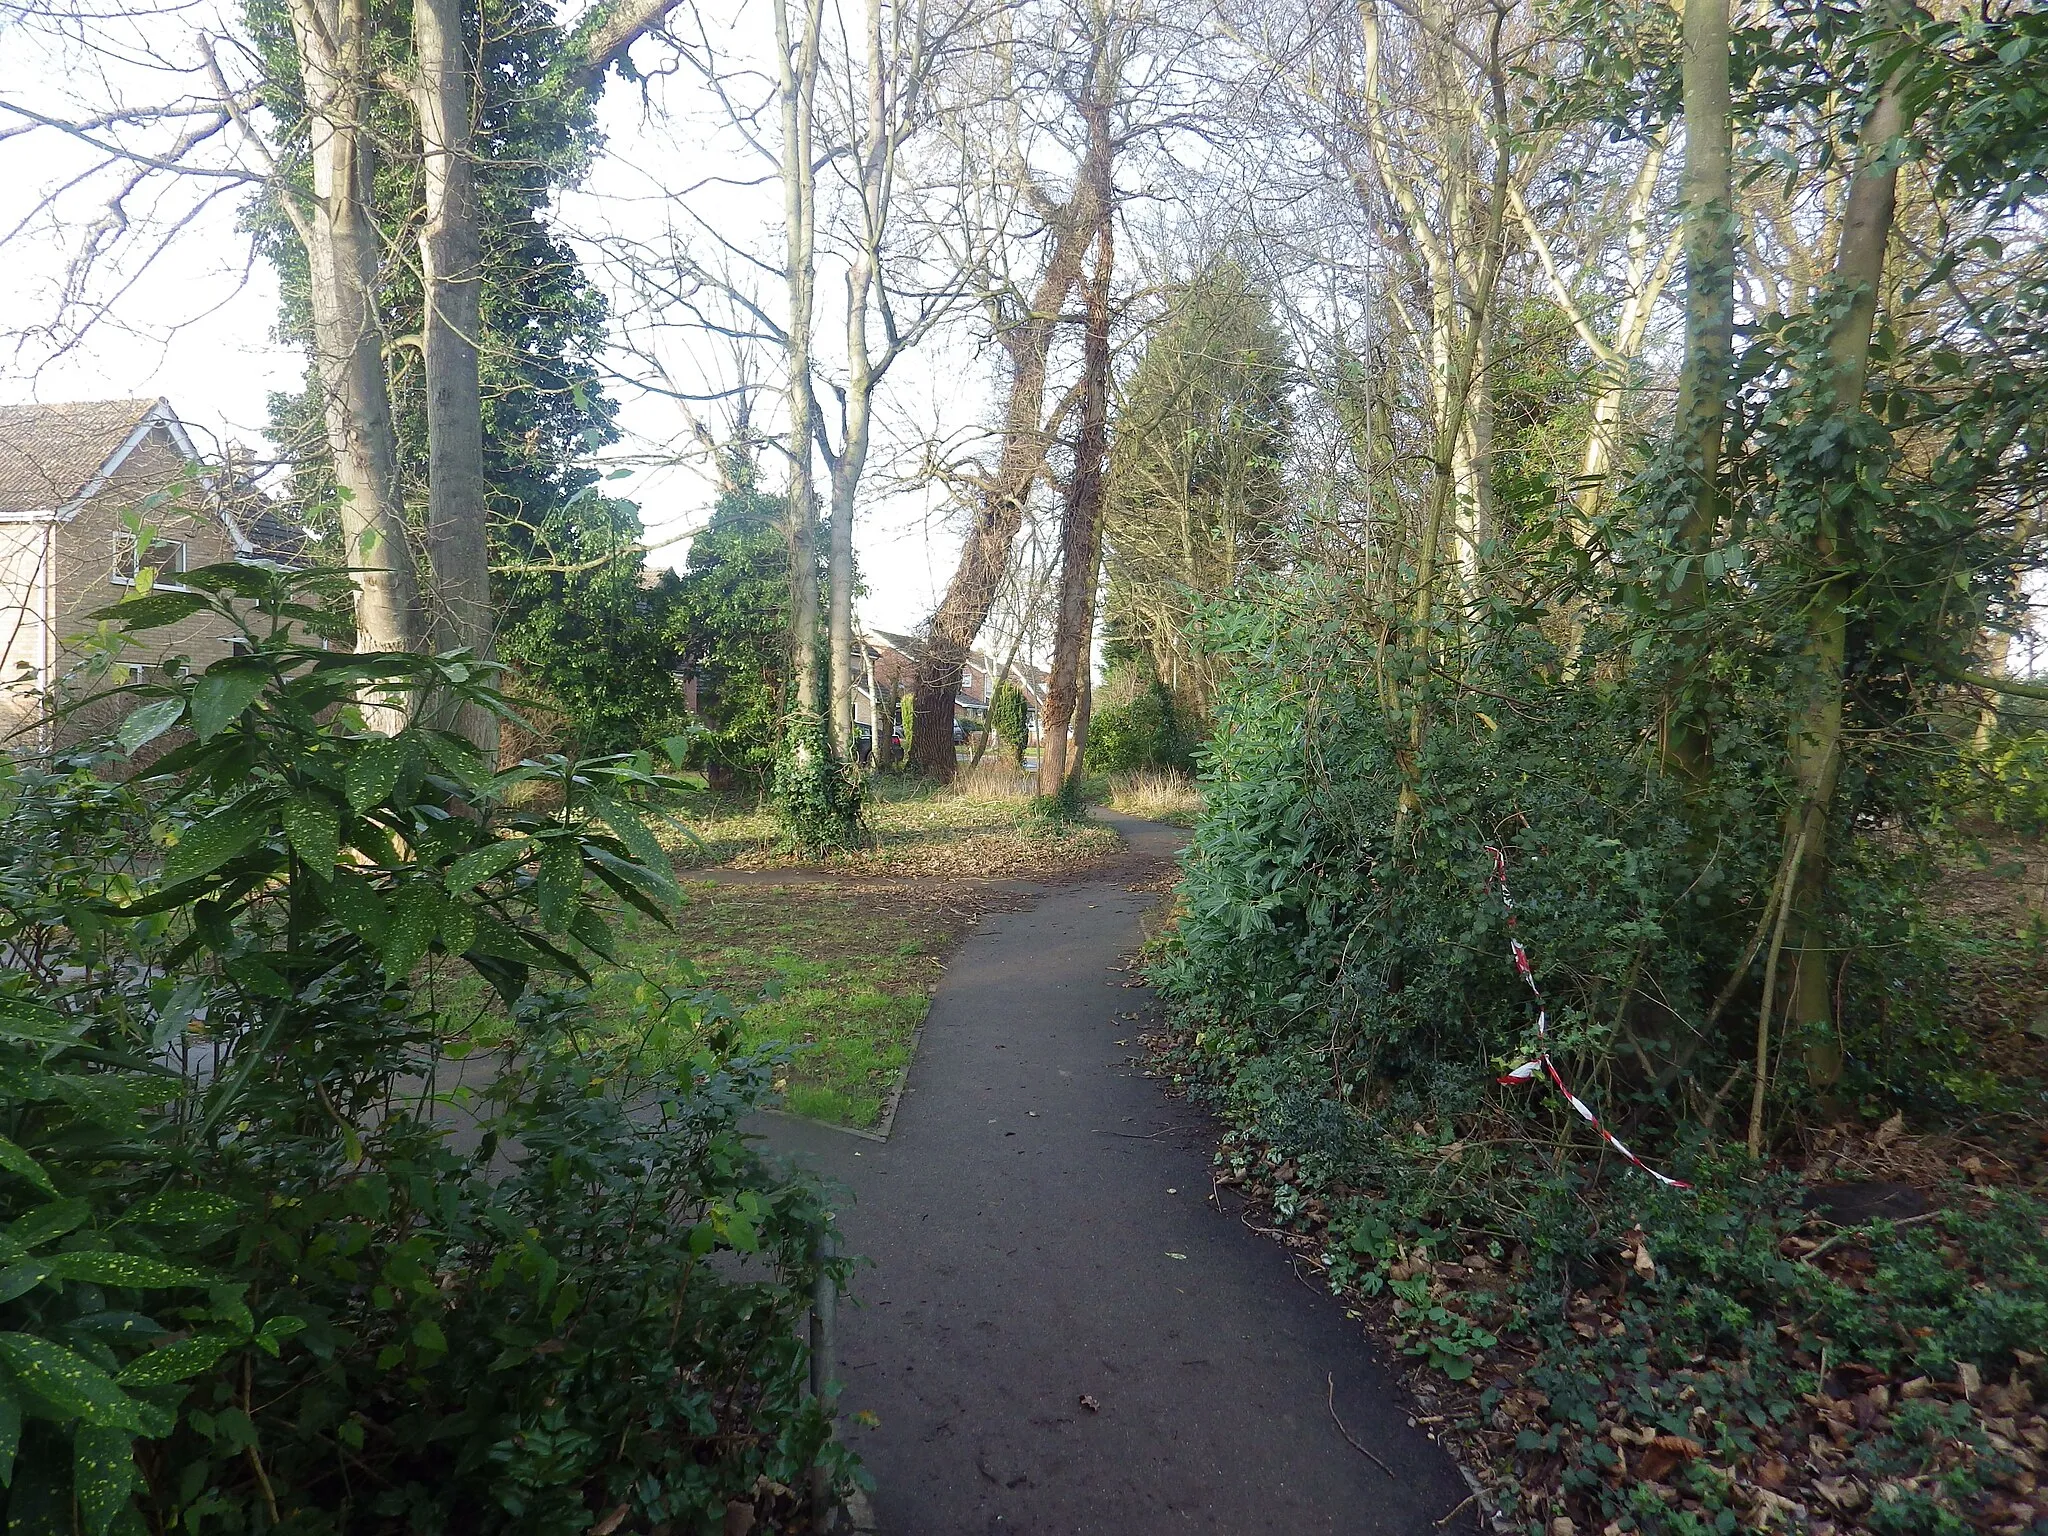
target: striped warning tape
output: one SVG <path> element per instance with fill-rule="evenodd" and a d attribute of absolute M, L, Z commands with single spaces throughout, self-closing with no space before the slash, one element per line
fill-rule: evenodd
<path fill-rule="evenodd" d="M 1489 845 L 1487 849 L 1495 866 L 1489 884 L 1498 890 L 1506 912 L 1510 944 L 1515 967 L 1534 995 L 1538 1010 L 1536 1025 L 1540 1054 L 1497 1080 L 1503 1084 L 1522 1084 L 1545 1075 L 1580 1117 L 1622 1156 L 1665 1186 L 1678 1189 L 1692 1189 L 1690 1184 L 1670 1177 L 1649 1166 L 1605 1126 L 1590 1107 L 1571 1091 L 1547 1051 L 1547 1007 L 1535 978 L 1528 954 L 1512 930 L 1517 926 L 1514 906 L 1507 882 L 1506 859 L 1503 849 Z"/>

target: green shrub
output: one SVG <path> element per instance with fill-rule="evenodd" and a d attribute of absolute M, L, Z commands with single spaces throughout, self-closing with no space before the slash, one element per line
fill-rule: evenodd
<path fill-rule="evenodd" d="M 1018 766 L 1022 766 L 1028 739 L 1028 704 L 1020 688 L 1006 679 L 996 688 L 989 710 L 989 727 Z"/>
<path fill-rule="evenodd" d="M 1148 765 L 1186 769 L 1191 766 L 1192 747 L 1170 691 L 1156 681 L 1126 704 L 1110 707 L 1095 713 L 1090 722 L 1086 756 L 1089 769 L 1106 774 L 1122 774 Z"/>
<path fill-rule="evenodd" d="M 1478 1424 L 1499 1431 L 1510 1387 L 1522 1481 L 1541 1491 L 1515 1514 L 1570 1513 L 1581 1528 L 1690 1533 L 1736 1528 L 1729 1472 L 1775 1441 L 1805 1446 L 1829 1363 L 1952 1383 L 1961 1362 L 2000 1377 L 2018 1367 L 2042 1385 L 2033 1338 L 2048 1326 L 2048 1211 L 2035 1195 L 1954 1189 L 1938 1217 L 1859 1236 L 1869 1267 L 1845 1275 L 1808 1261 L 1800 1181 L 1749 1160 L 1727 1106 L 1753 1048 L 1764 958 L 1751 945 L 1780 850 L 1783 713 L 1771 654 L 1717 657 L 1714 797 L 1685 795 L 1653 768 L 1658 696 L 1621 681 L 1604 632 L 1589 634 L 1580 682 L 1563 681 L 1538 637 L 1485 637 L 1465 696 L 1441 699 L 1418 777 L 1429 793 L 1401 818 L 1404 740 L 1387 729 L 1370 642 L 1304 590 L 1275 586 L 1258 601 L 1215 611 L 1212 641 L 1233 659 L 1205 759 L 1205 807 L 1184 865 L 1174 925 L 1152 950 L 1152 972 L 1177 1014 L 1176 1074 L 1226 1120 L 1221 1172 L 1257 1189 L 1279 1228 L 1317 1235 L 1332 1283 L 1386 1296 L 1396 1345 L 1446 1376 L 1479 1383 Z M 1829 845 L 1843 1072 L 1830 1115 L 1974 1112 L 1992 1093 L 1946 1003 L 1964 938 L 1927 908 L 1935 850 L 1912 834 L 1931 773 L 1922 766 L 1883 778 L 1860 756 L 1848 765 Z M 1635 1148 L 1696 1189 L 1665 1191 L 1607 1150 L 1545 1083 L 1499 1088 L 1494 1075 L 1533 1056 L 1535 1003 L 1513 964 L 1489 844 L 1506 853 L 1515 921 L 1549 1008 L 1549 1048 L 1566 1080 Z M 1682 1510 L 1627 1476 L 1611 1428 L 1628 1425 L 1699 1440 L 1706 1453 L 1671 1476 Z M 1873 1463 L 1923 1454 L 1928 1425 L 1902 1414 L 1858 1444 Z M 1772 1091 L 1777 1115 L 1816 1114 L 1793 1038 Z M 1956 1452 L 1949 1511 L 1997 1482 L 1996 1457 Z M 1492 1267 L 1470 1290 L 1438 1283 L 1426 1266 L 1476 1257 Z M 1883 1514 L 1890 1530 L 1947 1529 L 1905 1503 Z"/>
<path fill-rule="evenodd" d="M 727 1059 L 722 1009 L 710 999 L 668 999 L 643 1019 L 653 1059 L 694 1058 L 672 1074 L 580 1048 L 581 995 L 529 987 L 536 974 L 580 979 L 586 955 L 608 949 L 608 902 L 621 899 L 666 920 L 674 879 L 632 803 L 679 788 L 643 759 L 532 763 L 493 774 L 463 741 L 415 722 L 393 737 L 365 731 L 355 701 L 381 693 L 438 717 L 450 701 L 501 708 L 483 670 L 461 659 L 325 651 L 284 628 L 317 623 L 340 581 L 218 566 L 112 611 L 113 622 L 137 630 L 202 613 L 255 631 L 249 654 L 135 689 L 120 745 L 131 752 L 179 724 L 193 737 L 127 784 L 104 781 L 105 757 L 12 768 L 0 791 L 0 1415 L 0 1469 L 10 1530 L 565 1531 L 620 1508 L 639 1525 L 716 1531 L 735 1497 L 777 1517 L 813 1461 L 852 1475 L 812 1400 L 795 1326 L 825 1259 L 818 1191 L 764 1168 L 737 1130 L 739 1117 L 767 1096 L 770 1064 Z M 514 1052 L 466 1109 L 428 1091 L 435 1061 L 479 1045 L 477 988 L 458 985 L 455 967 L 471 969 L 514 1008 Z M 543 815 L 507 806 L 511 789 L 538 777 L 558 783 L 557 811 Z"/>
<path fill-rule="evenodd" d="M 1984 751 L 1967 756 L 1951 777 L 1956 801 L 1964 816 L 1989 822 L 2019 836 L 2038 837 L 2048 832 L 2048 729 L 1997 735 Z"/>
<path fill-rule="evenodd" d="M 1533 1055 L 1535 1006 L 1509 959 L 1507 915 L 1491 883 L 1493 843 L 1505 851 L 1519 937 L 1533 958 L 1549 1012 L 1549 1046 L 1570 1079 L 1610 1084 L 1601 1112 L 1666 1149 L 1688 1137 L 1752 1047 L 1765 956 L 1750 944 L 1780 853 L 1782 715 L 1752 702 L 1723 720 L 1716 742 L 1718 801 L 1698 805 L 1643 763 L 1644 742 L 1655 740 L 1656 694 L 1621 684 L 1556 686 L 1537 652 L 1497 651 L 1482 686 L 1518 703 L 1482 718 L 1468 707 L 1438 719 L 1421 770 L 1431 793 L 1394 839 L 1403 772 L 1375 690 L 1370 650 L 1274 606 L 1219 615 L 1218 643 L 1239 651 L 1205 756 L 1205 807 L 1186 861 L 1182 913 L 1154 974 L 1230 1080 L 1246 1061 L 1310 1047 L 1324 1055 L 1310 1082 L 1343 1085 L 1354 1106 L 1390 1094 L 1433 1095 L 1436 1080 L 1480 1084 Z M 1833 832 L 1835 916 L 1849 962 L 1839 978 L 1848 1087 L 1873 1107 L 1955 1101 L 1965 1044 L 1943 1020 L 1952 936 L 1924 910 L 1931 852 L 1910 838 L 1857 836 L 1858 805 L 1850 789 Z M 1516 1113 L 1561 1126 L 1555 1096 L 1517 1091 Z M 1789 1071 L 1778 1084 L 1790 1103 L 1807 1091 Z M 1590 674 L 1602 665 L 1596 635 L 1584 664 Z"/>

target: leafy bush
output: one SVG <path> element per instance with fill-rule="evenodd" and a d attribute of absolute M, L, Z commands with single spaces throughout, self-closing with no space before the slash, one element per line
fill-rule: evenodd
<path fill-rule="evenodd" d="M 1028 706 L 1022 691 L 1006 678 L 996 689 L 989 708 L 989 727 L 1018 766 L 1022 765 L 1028 740 Z"/>
<path fill-rule="evenodd" d="M 1757 940 L 1781 845 L 1782 658 L 1765 652 L 1717 657 L 1713 795 L 1676 786 L 1643 760 L 1655 738 L 1656 694 L 1623 681 L 1606 632 L 1588 634 L 1579 681 L 1563 680 L 1537 634 L 1481 633 L 1468 696 L 1441 704 L 1417 776 L 1430 792 L 1403 812 L 1404 741 L 1387 727 L 1370 643 L 1323 591 L 1276 584 L 1257 601 L 1214 612 L 1212 638 L 1233 660 L 1205 761 L 1205 796 L 1171 928 L 1153 948 L 1152 972 L 1177 1012 L 1176 1071 L 1228 1124 L 1219 1172 L 1257 1190 L 1275 1225 L 1312 1245 L 1333 1285 L 1380 1296 L 1396 1344 L 1445 1378 L 1472 1383 L 1467 1426 L 1519 1460 L 1520 1514 L 1567 1513 L 1597 1529 L 1725 1533 L 1775 1506 L 1735 1502 L 1732 1477 L 1821 1432 L 1839 1446 L 1851 1367 L 1952 1397 L 1960 1367 L 2041 1377 L 2033 1337 L 2048 1324 L 2048 1214 L 2037 1197 L 1961 1189 L 1924 1225 L 1878 1226 L 1815 1263 L 1799 1181 L 1726 1148 L 1731 1096 L 1745 1105 L 1766 954 Z M 1909 832 L 1934 774 L 1887 773 L 1860 756 L 1849 763 L 1829 840 L 1841 1074 L 1831 1116 L 1955 1111 L 1987 1091 L 1945 1003 L 1961 941 L 1925 904 L 1936 849 Z M 1603 1147 L 1545 1082 L 1502 1089 L 1493 1077 L 1536 1054 L 1535 1003 L 1510 958 L 1510 934 L 1526 947 L 1548 1007 L 1548 1047 L 1563 1075 L 1632 1146 L 1697 1188 L 1667 1193 Z M 1884 1512 L 1887 1530 L 1959 1529 L 1957 1509 L 1995 1509 L 2001 1460 L 1962 1438 L 1932 1484 Z M 1857 1457 L 1925 1460 L 1929 1405 L 1870 1418 L 1868 1395 L 1850 1422 Z M 1812 1116 L 1822 1106 L 1796 1066 L 1810 1038 L 1794 1035 L 1772 1095 L 1779 1116 Z M 1662 1472 L 1644 1471 L 1638 1433 L 1693 1446 Z M 1491 879 L 1493 846 L 1506 857 L 1514 926 Z"/>
<path fill-rule="evenodd" d="M 1982 753 L 1973 753 L 1959 765 L 1951 786 L 1957 806 L 1965 816 L 1982 819 L 2016 835 L 2038 837 L 2048 832 L 2048 729 L 1999 734 Z"/>
<path fill-rule="evenodd" d="M 742 456 L 733 456 L 725 466 L 730 482 L 721 492 L 705 529 L 692 540 L 684 574 L 664 579 L 673 651 L 698 683 L 700 720 L 706 730 L 695 751 L 696 760 L 714 769 L 739 775 L 758 786 L 771 780 L 782 735 L 789 666 L 790 549 L 782 528 L 786 519 L 783 499 L 758 490 L 756 468 Z"/>
<path fill-rule="evenodd" d="M 1719 800 L 1704 806 L 1641 764 L 1642 742 L 1654 739 L 1655 697 L 1621 683 L 1558 687 L 1537 653 L 1503 649 L 1491 657 L 1486 688 L 1518 704 L 1438 720 L 1422 768 L 1432 792 L 1416 814 L 1401 820 L 1402 762 L 1373 691 L 1374 666 L 1346 636 L 1275 604 L 1219 614 L 1218 642 L 1240 651 L 1205 758 L 1206 806 L 1186 865 L 1181 914 L 1155 973 L 1229 1081 L 1254 1057 L 1284 1058 L 1297 1044 L 1324 1053 L 1312 1081 L 1341 1087 L 1355 1110 L 1411 1094 L 1434 1100 L 1438 1080 L 1478 1085 L 1536 1053 L 1533 1000 L 1509 959 L 1509 933 L 1488 847 L 1504 850 L 1518 936 L 1535 962 L 1548 1009 L 1548 1045 L 1569 1079 L 1607 1084 L 1602 1113 L 1667 1149 L 1725 1114 L 1731 1077 L 1750 1057 L 1766 952 L 1755 939 L 1779 855 L 1781 715 L 1752 701 L 1723 720 L 1715 745 Z M 1854 801 L 1841 808 L 1834 881 L 1844 945 L 1842 1035 L 1851 1086 L 1874 1106 L 1927 1101 L 1930 1080 L 1947 1080 L 1963 1046 L 1941 1023 L 1948 935 L 1923 912 L 1928 850 L 1906 838 L 1857 838 Z M 1540 1092 L 1525 1105 L 1538 1124 L 1562 1126 L 1557 1100 Z M 1596 635 L 1584 667 L 1602 668 Z M 1788 1103 L 1806 1090 L 1782 1081 Z"/>
<path fill-rule="evenodd" d="M 1091 769 L 1108 774 L 1126 773 L 1148 766 L 1188 769 L 1191 764 L 1192 746 L 1170 691 L 1156 681 L 1127 703 L 1098 711 L 1090 721 L 1086 758 Z"/>
<path fill-rule="evenodd" d="M 130 752 L 182 724 L 192 737 L 127 784 L 104 781 L 105 757 L 13 768 L 0 788 L 0 1213 L 0 1450 L 10 1530 L 576 1530 L 601 1517 L 717 1530 L 735 1498 L 774 1518 L 814 1461 L 849 1476 L 820 1406 L 802 1395 L 807 1366 L 794 1326 L 822 1269 L 825 1210 L 814 1187 L 769 1173 L 740 1137 L 738 1118 L 767 1094 L 769 1064 L 725 1059 L 722 1011 L 709 999 L 668 999 L 642 1019 L 657 1059 L 692 1055 L 687 1070 L 665 1074 L 579 1048 L 579 994 L 529 989 L 534 974 L 583 975 L 583 955 L 608 949 L 607 902 L 616 897 L 666 920 L 674 879 L 631 803 L 678 787 L 643 759 L 533 763 L 493 774 L 463 741 L 420 724 L 454 700 L 500 709 L 483 670 L 461 659 L 327 651 L 301 638 L 342 584 L 232 565 L 189 573 L 191 590 L 119 604 L 113 621 L 138 630 L 204 612 L 253 633 L 248 654 L 120 692 L 134 702 L 119 744 Z M 446 1009 L 480 993 L 457 982 L 460 964 L 514 1006 L 516 1048 L 467 1108 L 434 1091 L 436 1063 L 485 1039 Z M 364 730 L 358 700 L 414 705 L 414 722 L 392 737 Z M 560 785 L 553 815 L 509 808 L 508 792 L 538 777 Z"/>

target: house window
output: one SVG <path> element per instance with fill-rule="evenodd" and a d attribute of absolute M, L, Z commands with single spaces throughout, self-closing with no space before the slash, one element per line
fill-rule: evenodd
<path fill-rule="evenodd" d="M 132 685 L 142 684 L 147 680 L 148 668 L 147 664 L 130 663 L 125 665 L 126 681 Z"/>
<path fill-rule="evenodd" d="M 126 532 L 115 535 L 114 558 L 112 580 L 119 584 L 133 584 L 137 579 L 138 565 L 152 570 L 152 581 L 157 583 L 186 570 L 186 546 L 183 541 L 160 538 L 153 538 L 138 559 L 138 541 L 135 535 Z"/>

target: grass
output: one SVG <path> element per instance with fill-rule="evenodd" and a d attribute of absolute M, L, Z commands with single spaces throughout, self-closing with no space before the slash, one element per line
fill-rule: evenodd
<path fill-rule="evenodd" d="M 1107 801 L 1112 810 L 1184 827 L 1192 827 L 1202 812 L 1204 801 L 1199 787 L 1190 775 L 1175 769 L 1149 767 L 1109 776 Z"/>
<path fill-rule="evenodd" d="M 816 868 L 847 874 L 957 878 L 1037 877 L 1094 865 L 1118 853 L 1122 843 L 1111 828 L 1086 823 L 1053 825 L 1032 816 L 1028 781 L 1014 770 L 987 759 L 957 786 L 939 787 L 919 779 L 885 773 L 872 780 L 866 845 L 816 861 L 804 861 L 781 842 L 772 812 L 751 797 L 707 793 L 662 830 L 662 840 L 682 870 L 725 865 L 739 869 Z"/>
<path fill-rule="evenodd" d="M 830 884 L 736 885 L 686 880 L 683 905 L 669 929 L 635 913 L 619 919 L 613 935 L 619 963 L 593 969 L 593 1023 L 600 1036 L 634 1041 L 653 1055 L 683 1060 L 700 1048 L 704 994 L 717 994 L 733 1011 L 731 1046 L 748 1055 L 787 1049 L 791 1056 L 775 1082 L 789 1112 L 861 1130 L 877 1127 L 904 1072 L 945 960 L 989 905 L 969 889 L 865 885 L 855 889 Z M 503 1027 L 502 1013 L 467 969 L 450 966 L 434 979 L 441 1013 L 479 1044 L 489 1044 Z M 665 1008 L 668 995 L 690 1000 L 677 1016 Z"/>
<path fill-rule="evenodd" d="M 692 882 L 674 932 L 641 920 L 622 937 L 620 967 L 599 978 L 599 1017 L 623 1020 L 640 985 L 690 992 L 703 987 L 723 994 L 738 1011 L 738 1044 L 748 1053 L 786 1045 L 794 1053 L 779 1083 L 790 1112 L 863 1130 L 877 1125 L 905 1068 L 946 956 L 975 920 L 972 908 L 930 893 L 843 889 L 819 885 L 742 886 Z"/>
<path fill-rule="evenodd" d="M 736 1014 L 734 1045 L 748 1053 L 787 1047 L 792 1057 L 777 1083 L 792 1113 L 862 1130 L 878 1125 L 900 1080 L 947 956 L 997 897 L 969 882 L 992 877 L 1041 877 L 1095 864 L 1120 852 L 1121 840 L 1107 826 L 1049 820 L 1039 812 L 1032 781 L 1012 765 L 989 758 L 950 789 L 890 774 L 873 780 L 868 845 L 824 860 L 804 862 L 780 844 L 772 815 L 752 798 L 706 792 L 658 833 L 682 872 L 720 866 L 752 871 L 795 869 L 860 879 L 858 887 L 831 880 L 749 884 L 683 878 L 686 901 L 671 930 L 631 912 L 619 920 L 615 934 L 618 962 L 594 973 L 595 1016 L 599 1029 L 684 1055 L 698 1048 L 699 1035 L 651 1027 L 669 995 L 720 994 Z M 451 971 L 441 985 L 449 1019 L 492 1012 L 481 984 Z"/>

